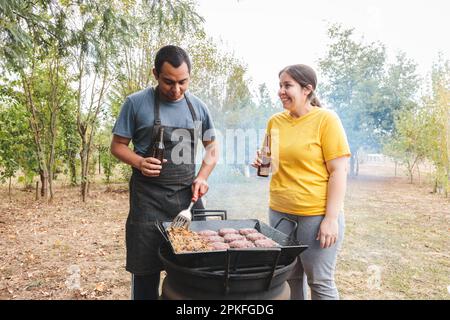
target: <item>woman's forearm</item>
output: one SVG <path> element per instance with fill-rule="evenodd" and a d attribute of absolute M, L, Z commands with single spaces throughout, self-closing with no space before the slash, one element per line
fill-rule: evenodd
<path fill-rule="evenodd" d="M 328 183 L 327 195 L 326 212 L 326 218 L 338 219 L 338 215 L 342 208 L 345 196 L 346 190 L 347 172 L 344 168 L 340 168 L 333 171 L 330 175 Z"/>

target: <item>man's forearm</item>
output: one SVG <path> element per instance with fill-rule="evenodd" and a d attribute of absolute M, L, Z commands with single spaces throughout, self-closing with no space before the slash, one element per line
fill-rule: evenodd
<path fill-rule="evenodd" d="M 198 178 L 203 178 L 201 179 L 207 180 L 212 171 L 216 165 L 218 161 L 218 150 L 217 143 L 215 142 L 210 142 L 206 147 L 206 152 L 200 169 L 197 175 Z"/>
<path fill-rule="evenodd" d="M 203 178 L 201 179 L 207 180 L 209 176 L 214 168 L 216 164 L 217 163 L 209 164 L 208 164 L 204 161 L 202 161 L 202 164 L 200 169 L 197 175 L 198 178 Z"/>
<path fill-rule="evenodd" d="M 127 146 L 123 144 L 118 143 L 111 145 L 111 153 L 117 158 L 121 161 L 134 167 L 138 169 L 140 169 L 140 165 L 143 158 L 134 152 Z"/>

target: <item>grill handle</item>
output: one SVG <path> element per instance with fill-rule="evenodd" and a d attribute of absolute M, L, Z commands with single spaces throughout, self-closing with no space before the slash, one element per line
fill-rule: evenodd
<path fill-rule="evenodd" d="M 288 238 L 293 239 L 295 239 L 294 235 L 297 233 L 298 225 L 299 224 L 295 221 L 291 219 L 284 217 L 282 217 L 276 224 L 274 227 L 274 229 L 278 229 L 277 228 L 281 223 L 284 219 L 285 220 L 289 222 L 294 225 L 294 226 L 291 232 L 289 233 Z"/>
<path fill-rule="evenodd" d="M 167 242 L 171 242 L 170 241 L 167 234 L 162 225 L 161 221 L 157 220 L 155 223 L 155 225 Z"/>
<path fill-rule="evenodd" d="M 222 221 L 223 220 L 227 220 L 227 211 L 225 210 L 219 210 L 201 209 L 193 209 L 192 212 L 192 219 L 193 221 L 198 220 L 200 220 L 200 218 L 215 217 L 220 217 Z"/>

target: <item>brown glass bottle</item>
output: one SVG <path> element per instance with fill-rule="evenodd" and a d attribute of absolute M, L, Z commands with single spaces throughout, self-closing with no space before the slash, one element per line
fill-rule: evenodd
<path fill-rule="evenodd" d="M 262 164 L 258 167 L 257 174 L 259 176 L 264 177 L 268 177 L 270 172 L 271 159 L 270 156 L 270 138 L 266 133 L 263 146 L 261 150 L 261 156 L 260 154 Z"/>
<path fill-rule="evenodd" d="M 161 165 L 162 165 L 164 157 L 164 152 L 165 148 L 164 141 L 164 128 L 161 127 L 159 130 L 158 134 L 158 138 L 153 147 L 153 150 L 152 157 L 157 159 L 161 161 Z"/>

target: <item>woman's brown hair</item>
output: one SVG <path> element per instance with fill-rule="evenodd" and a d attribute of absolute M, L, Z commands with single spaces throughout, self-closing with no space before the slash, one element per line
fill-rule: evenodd
<path fill-rule="evenodd" d="M 291 65 L 286 67 L 278 73 L 280 77 L 283 72 L 285 72 L 304 88 L 311 84 L 312 90 L 308 97 L 309 100 L 312 106 L 322 107 L 319 100 L 315 95 L 315 91 L 317 83 L 317 77 L 315 71 L 310 67 L 306 65 L 301 64 Z"/>

